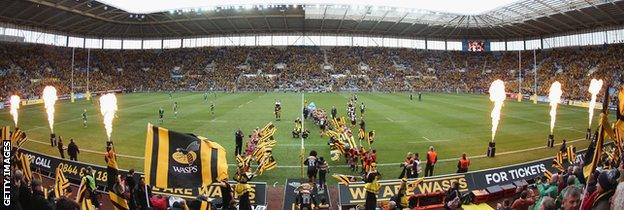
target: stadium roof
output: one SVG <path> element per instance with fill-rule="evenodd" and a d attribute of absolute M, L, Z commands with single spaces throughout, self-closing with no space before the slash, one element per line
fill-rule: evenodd
<path fill-rule="evenodd" d="M 58 31 L 69 35 L 105 38 L 172 38 L 256 34 L 274 34 L 295 33 L 318 34 L 344 34 L 401 37 L 426 37 L 432 39 L 452 39 L 475 38 L 504 39 L 524 38 L 601 28 L 620 27 L 624 25 L 624 1 L 618 0 L 524 0 L 509 2 L 503 6 L 494 4 L 485 6 L 481 11 L 475 6 L 453 6 L 454 10 L 437 11 L 435 6 L 425 4 L 421 5 L 402 0 L 388 2 L 376 0 L 366 1 L 340 0 L 300 0 L 298 4 L 289 1 L 266 0 L 261 2 L 256 0 L 243 1 L 247 4 L 240 4 L 241 0 L 203 1 L 180 0 L 175 2 L 176 8 L 161 0 L 154 0 L 154 5 L 147 6 L 143 0 L 144 9 L 140 4 L 125 4 L 119 0 L 94 1 L 90 0 L 4 0 L 0 9 L 0 22 L 53 31 Z M 456 1 L 484 4 L 477 1 Z M 465 7 L 466 12 L 456 11 Z M 447 6 L 451 0 L 443 0 Z"/>

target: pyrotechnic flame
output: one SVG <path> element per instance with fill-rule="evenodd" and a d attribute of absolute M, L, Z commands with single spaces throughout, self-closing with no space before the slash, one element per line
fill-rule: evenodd
<path fill-rule="evenodd" d="M 550 114 L 551 119 L 550 124 L 550 134 L 553 134 L 553 131 L 556 119 L 557 107 L 561 99 L 562 92 L 561 88 L 561 84 L 557 81 L 555 81 L 551 86 L 549 92 L 549 102 L 551 107 Z"/>
<path fill-rule="evenodd" d="M 588 128 L 591 128 L 592 120 L 596 103 L 597 94 L 599 93 L 601 89 L 603 84 L 603 80 L 600 80 L 592 79 L 588 90 L 591 94 L 591 99 L 589 105 L 589 124 Z"/>
<path fill-rule="evenodd" d="M 492 124 L 492 129 L 491 127 L 492 135 L 492 141 L 494 140 L 496 132 L 500 119 L 501 111 L 504 101 L 506 97 L 504 82 L 500 80 L 495 80 L 491 85 L 489 89 L 489 93 L 490 95 L 489 99 L 493 102 L 494 102 L 494 106 L 491 112 Z"/>
<path fill-rule="evenodd" d="M 54 114 L 55 110 L 54 106 L 58 98 L 57 97 L 57 92 L 54 86 L 46 86 L 43 91 L 43 95 L 42 97 L 44 101 L 44 107 L 45 107 L 48 118 L 49 126 L 52 134 L 54 132 L 53 128 L 54 124 Z"/>
<path fill-rule="evenodd" d="M 18 120 L 18 110 L 20 105 L 20 101 L 21 101 L 20 97 L 16 95 L 12 95 L 10 98 L 10 106 L 11 104 L 10 110 L 10 114 L 12 115 L 14 122 L 14 123 L 17 128 Z"/>
<path fill-rule="evenodd" d="M 113 128 L 113 120 L 115 116 L 115 112 L 118 110 L 116 97 L 113 93 L 109 93 L 100 97 L 99 102 L 100 100 L 100 105 L 101 113 L 103 117 L 103 123 L 104 123 L 108 139 L 110 141 L 111 136 Z"/>

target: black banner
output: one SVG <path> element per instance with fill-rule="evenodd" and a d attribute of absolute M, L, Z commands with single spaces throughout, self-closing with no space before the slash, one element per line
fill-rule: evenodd
<path fill-rule="evenodd" d="M 85 174 L 87 168 L 90 167 L 95 171 L 95 177 L 97 188 L 102 191 L 106 191 L 107 172 L 105 167 L 96 165 L 73 161 L 58 158 L 27 150 L 21 149 L 20 151 L 31 158 L 31 170 L 34 172 L 38 172 L 50 174 L 53 178 L 57 166 L 61 168 L 67 178 L 74 184 L 79 185 L 81 179 Z M 192 188 L 160 189 L 155 187 L 151 188 L 153 192 L 158 194 L 171 195 L 189 199 L 193 199 L 200 194 L 206 194 L 211 198 L 219 200 L 221 197 L 221 191 L 219 187 L 215 186 L 208 186 L 204 187 Z M 253 191 L 250 195 L 251 202 L 257 208 L 266 207 L 267 203 L 266 195 L 267 193 L 267 187 L 265 182 L 252 182 L 248 183 L 252 186 Z M 125 170 L 119 170 L 120 175 L 125 176 L 129 172 Z M 135 178 L 138 179 L 143 173 L 135 173 Z M 230 182 L 234 185 L 236 182 Z"/>
<path fill-rule="evenodd" d="M 462 174 L 450 174 L 425 178 L 423 182 L 418 184 L 414 191 L 418 193 L 428 193 L 446 191 L 450 187 L 453 182 L 459 182 L 461 192 L 484 189 L 491 186 L 509 184 L 519 180 L 531 180 L 543 176 L 545 171 L 548 170 L 554 173 L 558 171 L 552 166 L 554 158 L 545 158 L 539 160 L 496 168 L 470 172 Z M 364 183 L 358 182 L 348 185 L 338 184 L 339 192 L 339 205 L 349 205 L 364 204 L 365 194 Z M 400 180 L 380 180 L 381 187 L 378 193 L 378 201 L 388 201 L 393 196 L 397 194 L 400 186 Z M 576 163 L 582 161 L 585 150 L 576 152 Z M 565 159 L 563 166 L 566 168 L 570 165 Z"/>

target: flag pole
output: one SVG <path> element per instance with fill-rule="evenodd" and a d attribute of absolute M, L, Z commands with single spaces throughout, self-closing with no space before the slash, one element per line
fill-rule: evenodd
<path fill-rule="evenodd" d="M 521 102 L 522 98 L 522 92 L 521 88 L 522 78 L 522 73 L 521 64 L 522 60 L 521 55 L 521 50 L 519 50 L 518 53 L 518 69 L 519 73 L 518 78 L 518 94 L 517 98 L 518 102 Z"/>
<path fill-rule="evenodd" d="M 305 119 L 303 113 L 303 109 L 305 108 L 304 97 L 304 93 L 302 93 L 301 98 L 302 109 L 300 110 L 301 112 L 301 132 L 302 132 L 300 136 L 301 145 L 300 152 L 300 174 L 301 178 L 304 178 L 304 160 L 305 150 L 303 134 L 305 131 L 304 122 L 305 124 Z"/>
<path fill-rule="evenodd" d="M 598 134 L 594 148 L 592 157 L 591 162 L 583 167 L 584 176 L 588 179 L 595 169 L 602 154 L 602 148 L 604 141 L 604 135 L 605 130 L 604 126 L 611 126 L 603 124 L 606 120 L 602 118 L 607 118 L 608 116 L 609 89 L 609 84 L 605 84 L 605 93 L 603 101 L 603 105 L 601 113 L 601 117 L 598 129 Z M 588 182 L 586 186 L 589 186 L 589 182 Z M 589 153 L 589 147 L 588 150 Z"/>
<path fill-rule="evenodd" d="M 72 48 L 72 52 L 71 67 L 71 89 L 70 93 L 71 97 L 71 102 L 73 103 L 75 101 L 74 88 L 74 70 L 75 52 L 75 48 L 76 47 Z"/>

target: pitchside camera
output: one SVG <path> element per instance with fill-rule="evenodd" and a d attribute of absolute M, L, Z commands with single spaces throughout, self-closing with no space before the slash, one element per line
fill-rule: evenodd
<path fill-rule="evenodd" d="M 554 147 L 554 135 L 552 134 L 551 133 L 548 137 L 547 147 L 551 148 Z"/>

